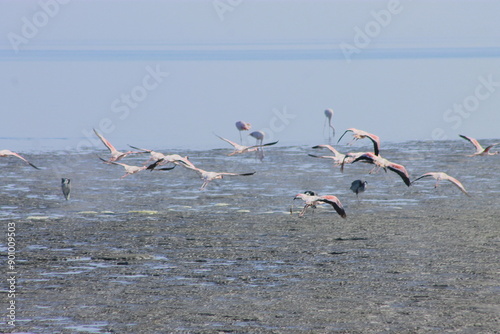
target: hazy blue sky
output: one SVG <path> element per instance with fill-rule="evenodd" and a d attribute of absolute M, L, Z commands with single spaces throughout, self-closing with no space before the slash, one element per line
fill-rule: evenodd
<path fill-rule="evenodd" d="M 325 108 L 332 108 L 335 113 L 333 119 L 338 138 L 346 128 L 354 127 L 377 134 L 384 141 L 425 140 L 447 138 L 458 139 L 458 133 L 480 138 L 500 138 L 500 1 L 273 1 L 229 0 L 185 1 L 41 1 L 0 1 L 0 83 L 1 101 L 0 148 L 18 149 L 23 143 L 3 138 L 34 138 L 24 144 L 39 148 L 83 148 L 93 144 L 85 136 L 95 139 L 91 128 L 98 129 L 121 149 L 130 143 L 156 149 L 228 147 L 212 133 L 236 140 L 240 139 L 234 123 L 239 120 L 251 122 L 254 130 L 265 130 L 270 141 L 279 139 L 282 144 L 325 144 L 328 136 L 323 130 Z M 245 143 L 255 143 L 246 134 Z M 70 138 L 64 141 L 45 138 Z"/>

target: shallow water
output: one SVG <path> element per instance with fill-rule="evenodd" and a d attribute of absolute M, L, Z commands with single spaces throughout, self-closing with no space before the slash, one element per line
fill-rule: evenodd
<path fill-rule="evenodd" d="M 343 173 L 328 160 L 309 157 L 307 153 L 329 155 L 329 151 L 300 146 L 266 148 L 266 157 L 262 163 L 253 155 L 227 156 L 230 150 L 163 152 L 187 155 L 194 164 L 206 170 L 238 172 L 256 171 L 256 175 L 227 177 L 210 183 L 205 191 L 198 190 L 202 183 L 197 174 L 180 166 L 170 171 L 145 171 L 120 179 L 124 172 L 121 166 L 103 164 L 95 155 L 106 156 L 104 151 L 75 154 L 44 152 L 28 154 L 27 158 L 43 170 L 35 170 L 14 158 L 0 158 L 3 176 L 0 182 L 0 221 L 16 222 L 19 289 L 18 329 L 40 333 L 177 332 L 321 332 L 336 331 L 353 333 L 410 332 L 487 332 L 498 325 L 500 284 L 498 280 L 500 177 L 500 156 L 466 158 L 472 149 L 460 141 L 390 143 L 382 147 L 381 156 L 406 166 L 412 179 L 426 172 L 443 171 L 461 180 L 472 197 L 468 198 L 450 183 L 444 182 L 436 189 L 434 179 L 422 179 L 409 187 L 392 171 L 367 174 L 373 166 L 362 163 L 347 165 Z M 290 207 L 297 214 L 304 204 L 292 198 L 305 189 L 338 196 L 349 217 L 344 221 L 327 205 L 308 211 L 302 220 L 290 215 Z M 349 188 L 354 179 L 368 180 L 368 187 L 358 200 Z M 71 200 L 65 201 L 60 186 L 62 176 L 72 180 Z M 140 165 L 150 157 L 139 155 L 123 159 L 124 163 Z M 359 142 L 353 146 L 338 146 L 341 152 L 371 149 Z M 5 240 L 0 240 L 2 255 L 7 251 Z"/>
<path fill-rule="evenodd" d="M 373 167 L 363 162 L 345 166 L 344 174 L 328 160 L 309 157 L 307 153 L 329 155 L 328 151 L 295 146 L 266 148 L 266 157 L 262 163 L 252 153 L 234 156 L 226 156 L 230 150 L 218 149 L 206 151 L 162 152 L 188 155 L 194 164 L 206 170 L 238 172 L 257 172 L 251 177 L 230 176 L 211 182 L 205 191 L 198 190 L 202 182 L 196 173 L 178 166 L 172 171 L 144 171 L 120 179 L 124 172 L 121 166 L 102 164 L 95 155 L 107 156 L 103 151 L 78 154 L 69 154 L 65 152 L 43 152 L 28 155 L 31 161 L 43 169 L 39 171 L 30 168 L 15 158 L 3 158 L 0 162 L 3 174 L 0 190 L 5 196 L 30 198 L 34 205 L 27 207 L 20 207 L 4 201 L 1 205 L 0 219 L 48 217 L 55 219 L 74 216 L 101 219 L 135 211 L 193 211 L 232 212 L 240 210 L 247 210 L 254 214 L 288 212 L 295 194 L 307 190 L 313 190 L 319 193 L 336 195 L 346 207 L 360 206 L 354 195 L 349 189 L 351 182 L 356 179 L 368 180 L 367 191 L 360 196 L 365 210 L 376 211 L 415 205 L 430 199 L 451 199 L 464 196 L 452 185 L 444 181 L 438 189 L 433 188 L 435 181 L 431 178 L 419 180 L 411 187 L 406 187 L 394 172 L 380 170 L 374 174 L 367 174 Z M 458 141 L 388 143 L 380 152 L 385 158 L 405 166 L 413 178 L 430 171 L 443 171 L 459 179 L 477 201 L 488 200 L 492 195 L 500 193 L 500 183 L 492 181 L 500 178 L 499 155 L 495 156 L 469 158 L 471 146 Z M 71 201 L 61 201 L 60 177 L 71 178 Z M 150 155 L 144 154 L 126 157 L 122 162 L 141 166 Z M 354 146 L 337 146 L 343 152 L 371 149 L 356 143 Z"/>

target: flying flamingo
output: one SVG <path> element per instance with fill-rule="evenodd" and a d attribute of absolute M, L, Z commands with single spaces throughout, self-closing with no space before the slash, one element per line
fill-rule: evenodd
<path fill-rule="evenodd" d="M 305 202 L 305 206 L 299 214 L 299 217 L 301 217 L 305 214 L 306 210 L 310 207 L 315 208 L 317 204 L 322 204 L 324 203 L 332 205 L 336 211 L 342 218 L 346 218 L 346 214 L 342 204 L 336 196 L 330 195 L 319 196 L 315 192 L 311 191 L 306 191 L 306 192 L 295 195 L 294 199 L 301 199 Z"/>
<path fill-rule="evenodd" d="M 188 156 L 183 157 L 177 154 L 172 154 L 170 155 L 164 155 L 164 157 L 160 159 L 159 159 L 155 162 L 147 167 L 147 169 L 152 171 L 153 170 L 158 166 L 164 165 L 170 163 L 172 163 L 176 165 L 180 165 L 186 167 L 195 167 L 193 163 L 189 160 Z M 162 170 L 169 170 L 173 168 L 162 168 L 164 169 L 159 169 Z"/>
<path fill-rule="evenodd" d="M 368 138 L 373 142 L 375 155 L 379 155 L 380 141 L 379 137 L 375 135 L 362 130 L 357 129 L 353 128 L 348 128 L 342 135 L 339 139 L 337 143 L 340 142 L 340 141 L 345 134 L 350 131 L 353 132 L 353 140 L 347 145 L 351 145 L 354 141 L 360 140 L 358 139 Z"/>
<path fill-rule="evenodd" d="M 140 150 L 144 152 L 150 153 L 151 157 L 144 163 L 146 164 L 151 161 L 159 162 L 155 166 L 155 167 L 159 165 L 164 165 L 168 163 L 172 163 L 178 165 L 193 165 L 190 160 L 188 156 L 183 157 L 177 154 L 172 154 L 166 155 L 162 153 L 147 149 L 138 148 L 130 145 L 128 145 L 132 148 Z M 172 168 L 168 168 L 164 170 L 169 170 Z"/>
<path fill-rule="evenodd" d="M 150 158 L 143 164 L 146 164 L 152 161 L 156 161 L 165 158 L 165 155 L 162 153 L 154 151 L 153 150 L 140 148 L 129 145 L 130 147 L 134 149 L 139 150 L 146 153 L 150 153 Z"/>
<path fill-rule="evenodd" d="M 329 145 L 318 145 L 311 148 L 327 148 L 335 154 L 333 156 L 325 155 L 320 156 L 312 154 L 307 154 L 310 156 L 315 158 L 328 159 L 332 160 L 334 166 L 340 166 L 340 169 L 343 174 L 343 172 L 345 163 L 352 163 L 353 160 L 366 152 L 352 152 L 345 154 L 340 153 L 336 149 Z"/>
<path fill-rule="evenodd" d="M 359 180 L 356 180 L 351 183 L 350 190 L 352 190 L 356 195 L 359 202 L 359 195 L 357 194 L 364 192 L 366 188 L 367 183 L 368 183 L 367 181 L 363 181 L 358 179 Z"/>
<path fill-rule="evenodd" d="M 134 174 L 143 170 L 148 169 L 148 166 L 133 166 L 113 161 L 106 160 L 100 157 L 99 158 L 99 159 L 106 163 L 111 164 L 123 166 L 126 172 L 121 178 L 123 178 L 129 175 Z M 175 167 L 166 168 L 162 168 L 162 170 L 172 169 L 176 167 L 174 166 Z"/>
<path fill-rule="evenodd" d="M 198 168 L 194 166 L 188 166 L 186 165 L 185 167 L 194 171 L 198 173 L 203 181 L 203 183 L 200 189 L 200 190 L 204 190 L 211 181 L 218 179 L 223 179 L 224 176 L 247 176 L 255 174 L 255 172 L 245 173 L 240 173 L 220 172 L 216 172 L 206 171 L 200 168 Z"/>
<path fill-rule="evenodd" d="M 335 136 L 335 130 L 332 124 L 332 117 L 334 113 L 335 112 L 331 109 L 326 109 L 324 112 L 326 118 L 325 120 L 324 126 L 325 128 L 326 124 L 327 121 L 329 126 L 332 130 L 332 135 L 331 137 L 329 132 L 329 138 L 330 139 Z M 324 129 L 323 130 L 324 132 Z"/>
<path fill-rule="evenodd" d="M 121 152 L 119 151 L 105 138 L 94 129 L 94 132 L 108 149 L 110 151 L 111 155 L 110 159 L 107 161 L 112 162 L 117 161 L 121 159 L 130 154 L 141 153 L 145 153 L 143 152 L 133 151 Z"/>
<path fill-rule="evenodd" d="M 3 149 L 5 150 L 0 150 L 0 157 L 14 156 L 24 161 L 30 165 L 32 167 L 36 169 L 40 169 L 31 163 L 26 159 L 17 153 L 13 152 L 9 150 Z"/>
<path fill-rule="evenodd" d="M 375 154 L 372 152 L 350 152 L 345 154 L 343 159 L 340 165 L 340 170 L 343 174 L 345 164 L 348 163 L 353 163 L 354 161 L 355 160 L 361 156 L 368 153 Z"/>
<path fill-rule="evenodd" d="M 344 160 L 344 159 L 342 156 L 341 158 L 334 156 L 329 156 L 325 155 L 321 156 L 318 155 L 308 154 L 308 156 L 316 158 L 326 159 L 330 159 L 333 161 L 333 165 L 336 166 L 340 166 Z"/>
<path fill-rule="evenodd" d="M 321 156 L 310 154 L 308 154 L 309 156 L 317 158 L 329 159 L 333 160 L 334 166 L 338 166 L 342 165 L 346 155 L 341 153 L 334 148 L 333 146 L 324 144 L 325 145 L 318 145 L 311 147 L 314 149 L 318 149 L 325 148 L 331 151 L 335 155 L 331 156 L 325 156 L 327 155 Z"/>
<path fill-rule="evenodd" d="M 407 186 L 410 186 L 411 183 L 409 178 L 409 174 L 404 166 L 399 164 L 394 163 L 371 152 L 367 152 L 357 157 L 352 163 L 359 161 L 370 163 L 375 165 L 374 169 L 369 172 L 371 174 L 377 172 L 382 167 L 387 173 L 387 169 L 388 169 L 398 174 L 402 179 Z"/>
<path fill-rule="evenodd" d="M 342 154 L 332 146 L 327 144 L 321 144 L 323 145 L 318 145 L 311 147 L 314 149 L 322 149 L 324 148 L 330 150 L 336 156 L 343 156 L 343 154 Z"/>
<path fill-rule="evenodd" d="M 279 142 L 278 141 L 264 144 L 260 145 L 248 146 L 241 145 L 223 137 L 216 135 L 216 136 L 225 141 L 234 147 L 234 151 L 231 153 L 227 155 L 231 156 L 237 154 L 242 154 L 242 153 L 258 151 L 261 147 L 274 145 Z M 261 155 L 261 161 L 264 155 Z"/>
<path fill-rule="evenodd" d="M 473 154 L 472 155 L 468 155 L 469 157 L 478 156 L 495 155 L 500 153 L 500 152 L 496 151 L 497 152 L 489 152 L 491 148 L 495 146 L 500 144 L 500 143 L 496 143 L 488 146 L 485 148 L 482 147 L 478 141 L 474 138 L 463 135 L 458 135 L 462 138 L 465 139 L 470 142 L 475 146 L 476 150 L 477 151 Z"/>
<path fill-rule="evenodd" d="M 450 182 L 460 189 L 463 193 L 470 197 L 471 196 L 466 190 L 462 183 L 455 178 L 443 172 L 428 172 L 418 177 L 410 183 L 412 184 L 416 181 L 422 178 L 427 177 L 432 177 L 437 180 L 436 181 L 434 188 L 438 188 L 440 180 L 446 180 Z"/>
<path fill-rule="evenodd" d="M 241 121 L 237 121 L 235 124 L 236 128 L 239 130 L 240 138 L 240 142 L 242 141 L 241 132 L 242 131 L 246 131 L 250 130 L 252 124 Z"/>

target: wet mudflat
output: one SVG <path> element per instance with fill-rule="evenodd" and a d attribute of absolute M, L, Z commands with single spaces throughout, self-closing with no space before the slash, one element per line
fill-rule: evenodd
<path fill-rule="evenodd" d="M 6 234 L 11 223 L 15 225 L 16 327 L 0 325 L 0 331 L 20 333 L 482 333 L 498 333 L 500 326 L 500 193 L 498 156 L 468 158 L 460 141 L 438 143 L 410 142 L 384 146 L 384 156 L 405 165 L 413 179 L 425 172 L 444 171 L 460 179 L 472 196 L 468 197 L 450 183 L 444 182 L 436 189 L 434 180 L 421 180 L 408 188 L 394 172 L 367 174 L 372 167 L 365 164 L 349 164 L 342 173 L 329 162 L 309 157 L 311 147 L 281 147 L 267 150 L 265 162 L 260 163 L 253 155 L 228 157 L 226 150 L 182 152 L 189 155 L 195 164 L 208 169 L 241 172 L 257 171 L 254 176 L 229 178 L 212 182 L 205 191 L 200 191 L 201 179 L 191 171 L 179 167 L 167 172 L 143 172 L 121 179 L 123 169 L 102 163 L 93 152 L 69 155 L 65 152 L 31 154 L 29 158 L 43 169 L 37 170 L 13 160 L 3 160 L 0 188 L 1 263 L 6 263 L 8 247 Z M 289 212 L 294 195 L 306 189 L 337 196 L 346 208 L 347 218 L 343 219 L 330 207 L 323 205 L 299 219 L 297 215 L 303 204 L 295 200 L 293 216 Z M 358 201 L 349 188 L 352 181 L 359 178 L 367 179 L 368 187 Z M 60 188 L 61 177 L 72 179 L 71 200 L 65 201 Z M 126 163 L 141 165 L 146 157 L 128 157 Z M 11 298 L 2 298 L 3 320 L 7 314 L 7 303 Z M 6 283 L 2 288 L 2 296 L 7 296 Z"/>
<path fill-rule="evenodd" d="M 500 323 L 499 207 L 494 205 L 478 210 L 455 205 L 443 211 L 437 202 L 430 201 L 416 208 L 392 211 L 378 217 L 368 214 L 353 214 L 344 220 L 329 210 L 320 208 L 302 218 L 281 213 L 267 214 L 235 213 L 223 210 L 218 213 L 135 213 L 117 214 L 100 221 L 97 213 L 84 213 L 71 219 L 30 219 L 17 221 L 19 253 L 18 320 L 15 331 L 43 333 L 156 333 L 163 332 L 206 333 L 229 332 L 289 333 L 298 332 L 383 333 L 425 333 L 430 332 L 497 333 Z"/>

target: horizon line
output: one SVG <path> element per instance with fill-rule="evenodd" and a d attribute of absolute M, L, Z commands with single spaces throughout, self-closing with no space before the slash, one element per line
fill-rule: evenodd
<path fill-rule="evenodd" d="M 11 49 L 0 49 L 0 61 L 142 61 L 146 60 L 167 61 L 264 61 L 290 60 L 294 61 L 309 60 L 341 60 L 348 61 L 374 59 L 427 59 L 432 58 L 436 59 L 443 58 L 493 58 L 500 57 L 500 47 L 427 47 L 423 48 L 411 47 L 397 47 L 357 48 L 358 52 L 347 56 L 342 49 L 322 46 L 318 48 L 267 48 L 263 47 L 241 48 L 217 48 L 213 49 L 201 48 L 181 48 L 161 49 L 155 48 L 133 49 L 102 49 L 97 48 L 87 49 L 56 48 L 46 49 L 28 49 L 16 51 Z"/>

